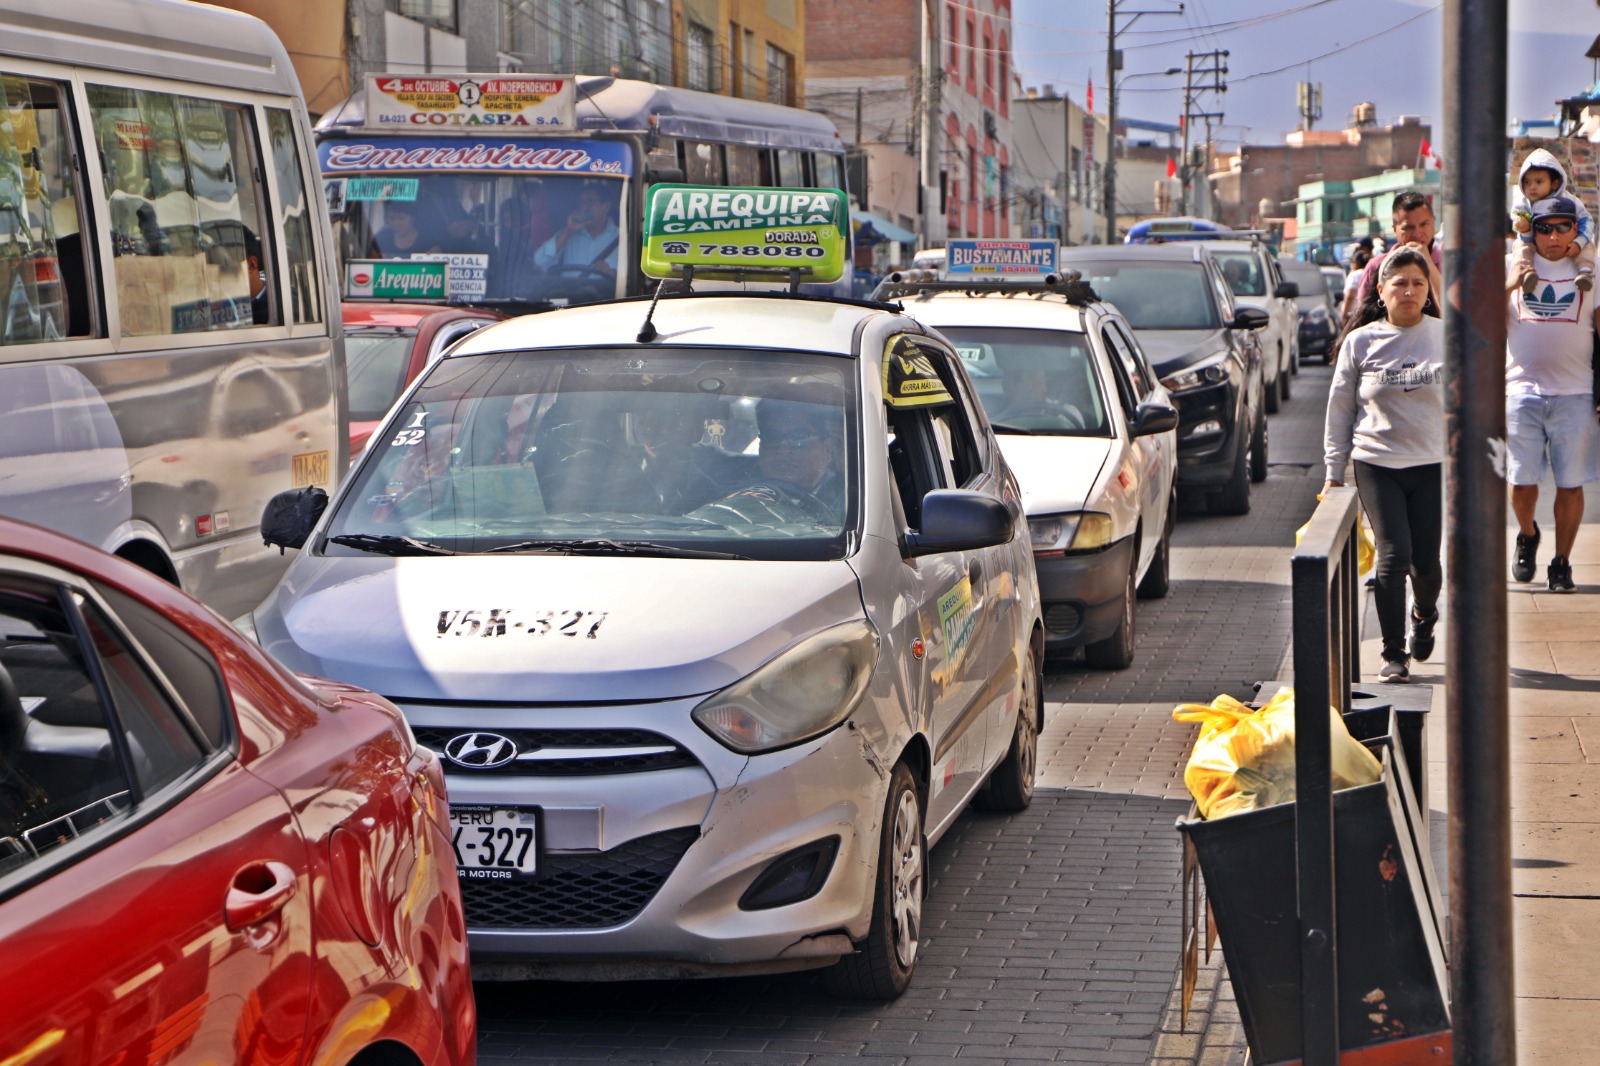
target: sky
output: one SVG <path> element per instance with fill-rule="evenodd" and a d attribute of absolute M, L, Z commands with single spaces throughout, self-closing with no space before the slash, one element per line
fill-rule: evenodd
<path fill-rule="evenodd" d="M 1299 125 L 1296 82 L 1322 83 L 1323 115 L 1314 128 L 1343 129 L 1355 103 L 1373 101 L 1380 123 L 1413 114 L 1432 126 L 1434 150 L 1447 155 L 1443 106 L 1443 4 L 1438 0 L 1184 0 L 1182 14 L 1119 15 L 1118 44 L 1125 54 L 1121 75 L 1154 74 L 1126 81 L 1119 92 L 1119 115 L 1175 124 L 1183 106 L 1183 75 L 1165 76 L 1163 70 L 1184 66 L 1186 53 L 1227 49 L 1227 93 L 1201 95 L 1196 110 L 1225 112 L 1217 137 L 1220 144 L 1278 143 Z M 1511 0 L 1507 120 L 1545 117 L 1556 113 L 1555 100 L 1580 94 L 1596 80 L 1595 62 L 1584 55 L 1600 33 L 1600 0 Z M 1013 0 L 1014 66 L 1024 87 L 1052 84 L 1081 104 L 1092 77 L 1097 111 L 1105 112 L 1107 0 Z M 1178 11 L 1176 0 L 1115 0 L 1123 11 Z"/>

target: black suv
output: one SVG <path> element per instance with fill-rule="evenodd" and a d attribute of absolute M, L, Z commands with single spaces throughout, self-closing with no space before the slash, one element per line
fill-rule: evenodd
<path fill-rule="evenodd" d="M 1158 245 L 1088 246 L 1061 249 L 1061 267 L 1080 272 L 1101 298 L 1116 305 L 1133 329 L 1181 415 L 1177 438 L 1179 490 L 1206 496 L 1216 513 L 1248 514 L 1251 483 L 1266 479 L 1268 446 L 1261 347 L 1255 332 L 1269 323 L 1267 312 L 1235 306 L 1231 290 L 1215 260 L 1205 248 L 1187 242 Z"/>

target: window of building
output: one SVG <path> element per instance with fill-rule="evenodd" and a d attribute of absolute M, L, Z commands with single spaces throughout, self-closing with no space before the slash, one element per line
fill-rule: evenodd
<path fill-rule="evenodd" d="M 457 32 L 458 16 L 456 0 L 390 0 L 389 9 L 405 17 L 452 32 Z"/>
<path fill-rule="evenodd" d="M 966 75 L 969 87 L 974 89 L 976 85 L 976 23 L 974 18 L 970 17 L 966 20 L 967 69 Z"/>
<path fill-rule="evenodd" d="M 686 45 L 688 82 L 688 88 L 704 91 L 715 91 L 714 76 L 714 36 L 711 28 L 692 22 L 688 25 Z"/>
<path fill-rule="evenodd" d="M 992 90 L 994 86 L 994 75 L 995 71 L 994 60 L 993 39 L 991 33 L 986 29 L 983 35 L 982 43 L 983 51 L 983 83 L 985 88 Z"/>
<path fill-rule="evenodd" d="M 742 47 L 742 37 L 738 23 L 729 21 L 729 66 L 730 70 L 729 85 L 730 93 L 735 96 L 744 96 L 747 79 L 745 68 L 746 59 Z"/>
<path fill-rule="evenodd" d="M 946 23 L 948 43 L 948 68 L 952 73 L 959 74 L 960 66 L 960 46 L 959 42 L 960 24 L 955 4 L 947 5 L 946 14 Z"/>
<path fill-rule="evenodd" d="M 766 51 L 767 59 L 767 101 L 790 106 L 795 102 L 792 92 L 793 57 L 783 50 L 769 44 Z"/>
<path fill-rule="evenodd" d="M 1000 41 L 996 58 L 998 65 L 998 91 L 999 97 L 998 108 L 1002 116 L 1007 116 L 1009 112 L 1009 97 L 1012 90 L 1009 83 L 1008 56 L 1008 40 L 1003 34 Z"/>

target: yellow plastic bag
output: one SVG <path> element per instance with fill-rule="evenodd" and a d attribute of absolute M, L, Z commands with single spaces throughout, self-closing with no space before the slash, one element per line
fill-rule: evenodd
<path fill-rule="evenodd" d="M 1375 562 L 1375 544 L 1364 514 L 1358 511 L 1357 528 L 1358 550 L 1358 571 L 1360 576 L 1364 576 L 1371 572 Z M 1309 521 L 1295 532 L 1295 542 L 1298 547 Z"/>
<path fill-rule="evenodd" d="M 1174 720 L 1203 723 L 1187 765 L 1184 780 L 1203 817 L 1211 819 L 1295 800 L 1294 689 L 1283 686 L 1269 703 L 1256 712 L 1232 697 L 1220 694 L 1210 705 L 1182 704 L 1173 711 Z M 1339 715 L 1330 706 L 1332 785 L 1335 790 L 1376 782 L 1381 776 L 1381 765 L 1375 756 L 1351 736 Z"/>

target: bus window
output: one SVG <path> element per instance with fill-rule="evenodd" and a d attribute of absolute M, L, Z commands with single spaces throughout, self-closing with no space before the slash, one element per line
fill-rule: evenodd
<path fill-rule="evenodd" d="M 818 151 L 812 153 L 813 166 L 815 177 L 815 187 L 846 190 L 843 156 Z"/>
<path fill-rule="evenodd" d="M 725 146 L 729 186 L 760 186 L 760 165 L 758 149 L 751 146 L 730 144 Z"/>
<path fill-rule="evenodd" d="M 694 141 L 683 139 L 685 181 L 690 184 L 717 185 L 727 185 L 721 144 Z"/>
<path fill-rule="evenodd" d="M 313 210 L 321 210 L 321 204 L 313 205 L 308 201 L 292 117 L 288 111 L 270 108 L 266 112 L 273 165 L 277 181 L 279 222 L 289 261 L 289 316 L 294 323 L 314 323 L 322 321 L 322 291 L 316 269 L 317 262 L 312 244 Z"/>
<path fill-rule="evenodd" d="M 804 153 L 798 150 L 780 149 L 776 152 L 777 158 L 779 185 L 786 188 L 799 188 L 808 187 L 804 171 Z"/>
<path fill-rule="evenodd" d="M 172 94 L 114 86 L 87 86 L 96 137 L 105 166 L 117 293 L 123 335 L 146 336 L 248 328 L 277 319 L 271 307 L 271 257 L 262 253 L 262 197 L 249 134 L 250 120 L 244 107 Z M 248 268 L 251 257 L 261 261 L 260 273 Z"/>
<path fill-rule="evenodd" d="M 0 345 L 24 344 L 92 334 L 93 322 L 82 240 L 83 227 L 71 164 L 72 152 L 70 132 L 63 115 L 60 85 L 0 73 L 0 89 L 4 94 L 4 108 L 0 112 L 0 240 L 4 247 L 0 267 Z"/>

